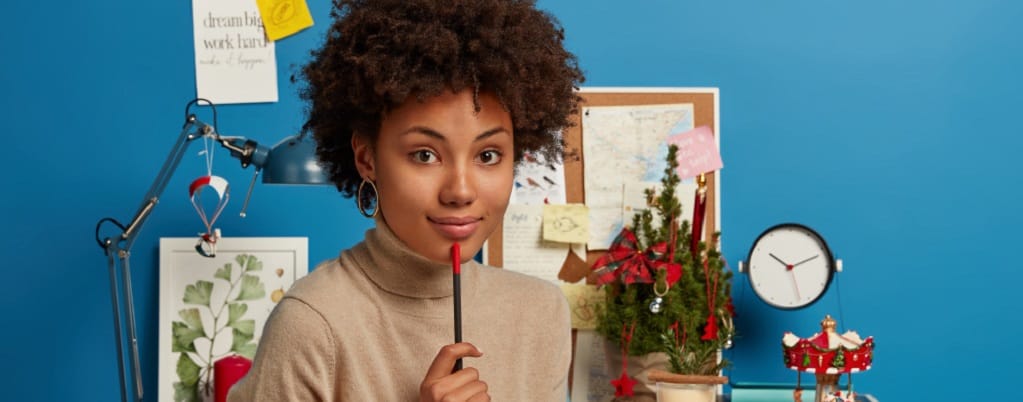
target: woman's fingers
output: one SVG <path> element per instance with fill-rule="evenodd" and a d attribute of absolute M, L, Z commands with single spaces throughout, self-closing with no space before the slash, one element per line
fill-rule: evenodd
<path fill-rule="evenodd" d="M 452 373 L 456 361 L 461 358 L 468 357 L 479 357 L 483 354 L 474 345 L 467 343 L 458 343 L 445 346 L 438 352 L 427 373 L 420 387 L 420 401 L 469 401 L 474 402 L 490 400 L 487 390 L 487 384 L 479 380 L 479 374 L 477 370 L 471 367 Z"/>
<path fill-rule="evenodd" d="M 452 373 L 455 363 L 459 358 L 470 357 L 481 357 L 482 353 L 473 344 L 466 342 L 446 345 L 438 352 L 429 369 L 424 380 L 425 383 L 442 378 Z"/>

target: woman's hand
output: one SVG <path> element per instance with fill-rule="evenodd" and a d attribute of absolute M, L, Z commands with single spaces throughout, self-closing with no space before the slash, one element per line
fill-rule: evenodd
<path fill-rule="evenodd" d="M 451 373 L 458 358 L 471 357 L 481 357 L 483 353 L 470 343 L 464 342 L 443 346 L 433 361 L 420 387 L 420 402 L 470 402 L 490 401 L 487 384 L 479 379 L 479 373 L 475 368 L 467 367 L 457 372 Z"/>

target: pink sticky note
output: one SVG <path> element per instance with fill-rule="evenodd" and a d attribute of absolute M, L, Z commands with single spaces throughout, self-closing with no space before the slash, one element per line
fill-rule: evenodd
<path fill-rule="evenodd" d="M 678 146 L 677 158 L 678 164 L 677 173 L 683 180 L 723 168 L 723 163 L 712 132 L 708 126 L 701 126 L 684 133 L 669 136 L 667 142 Z"/>

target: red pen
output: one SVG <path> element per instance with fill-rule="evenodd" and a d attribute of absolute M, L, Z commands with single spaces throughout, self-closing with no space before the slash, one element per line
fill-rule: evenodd
<path fill-rule="evenodd" d="M 460 244 L 454 243 L 451 249 L 451 253 L 453 274 L 453 289 L 454 311 L 454 338 L 456 344 L 462 342 L 461 326 L 460 273 Z M 462 360 L 460 357 L 456 362 L 453 371 L 458 371 L 462 369 Z"/>

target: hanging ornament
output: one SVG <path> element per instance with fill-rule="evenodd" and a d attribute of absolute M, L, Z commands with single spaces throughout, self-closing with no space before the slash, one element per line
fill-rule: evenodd
<path fill-rule="evenodd" d="M 664 296 L 668 293 L 669 287 L 666 277 L 663 282 L 659 280 L 655 281 L 653 288 L 655 294 L 654 298 L 649 305 L 649 309 L 651 313 L 658 314 L 663 310 L 664 304 Z M 663 290 L 658 290 L 658 285 L 663 283 Z"/>
<path fill-rule="evenodd" d="M 203 136 L 204 150 L 198 153 L 204 157 L 207 174 L 196 179 L 189 186 L 189 197 L 206 229 L 204 233 L 199 234 L 199 239 L 195 247 L 196 251 L 201 255 L 207 257 L 216 257 L 216 244 L 221 236 L 220 229 L 214 229 L 215 223 L 229 200 L 229 185 L 226 179 L 212 174 L 215 145 L 215 139 L 208 135 Z M 218 201 L 212 214 L 207 214 L 201 201 L 202 190 L 207 187 L 213 188 L 218 197 Z"/>
<path fill-rule="evenodd" d="M 628 331 L 625 324 L 623 324 L 621 341 L 622 345 L 622 368 L 621 375 L 616 379 L 610 381 L 611 385 L 615 388 L 615 397 L 629 396 L 633 396 L 634 392 L 633 388 L 637 381 L 631 378 L 627 373 L 628 355 L 628 351 L 636 324 L 634 321 Z"/>
<path fill-rule="evenodd" d="M 216 253 L 216 242 L 220 237 L 220 233 L 219 229 L 214 229 L 215 223 L 229 200 L 229 186 L 227 181 L 223 177 L 207 175 L 199 178 L 193 181 L 189 188 L 189 194 L 191 201 L 203 223 L 207 231 L 200 234 L 200 238 L 196 246 L 196 251 L 200 254 L 207 257 L 214 257 Z M 208 214 L 204 209 L 201 202 L 201 196 L 202 190 L 207 187 L 212 188 L 216 193 L 218 197 L 218 202 L 212 214 Z"/>

